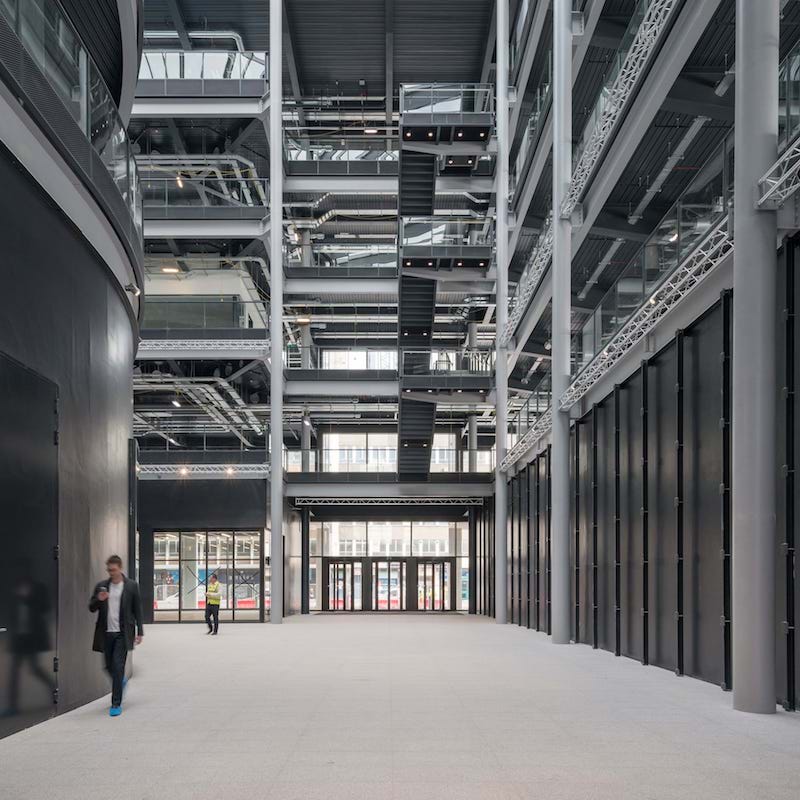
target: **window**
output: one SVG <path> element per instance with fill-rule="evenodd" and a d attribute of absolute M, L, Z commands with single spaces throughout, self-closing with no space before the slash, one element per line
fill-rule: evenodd
<path fill-rule="evenodd" d="M 436 433 L 433 438 L 433 448 L 431 454 L 431 462 L 430 471 L 439 473 L 456 472 L 456 461 L 455 434 L 451 433 Z"/>
<path fill-rule="evenodd" d="M 367 552 L 367 543 L 366 522 L 323 522 L 323 552 L 325 556 L 365 556 Z"/>
<path fill-rule="evenodd" d="M 393 556 L 409 556 L 411 552 L 411 522 L 384 522 L 370 521 L 368 527 L 369 555 L 375 557 L 388 555 Z"/>
<path fill-rule="evenodd" d="M 334 431 L 323 433 L 323 471 L 330 472 L 394 472 L 397 468 L 397 433 L 354 433 Z"/>

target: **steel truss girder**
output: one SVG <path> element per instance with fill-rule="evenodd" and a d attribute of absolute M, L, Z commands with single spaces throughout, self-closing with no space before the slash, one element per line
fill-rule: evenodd
<path fill-rule="evenodd" d="M 800 137 L 798 137 L 783 153 L 777 161 L 759 181 L 759 198 L 757 202 L 757 207 L 762 210 L 773 210 L 781 208 L 786 202 L 800 187 Z"/>
<path fill-rule="evenodd" d="M 532 296 L 537 288 L 552 259 L 553 245 L 553 220 L 551 212 L 548 216 L 537 244 L 523 271 L 514 296 L 510 299 L 507 325 L 502 333 L 502 343 L 506 347 L 511 340 Z"/>
<path fill-rule="evenodd" d="M 376 506 L 410 506 L 429 505 L 452 506 L 483 506 L 483 497 L 410 497 L 388 498 L 352 498 L 330 497 L 298 497 L 293 501 L 295 506 L 361 506 L 365 505 Z"/>
<path fill-rule="evenodd" d="M 569 191 L 559 212 L 562 217 L 569 217 L 576 208 L 620 117 L 622 112 L 642 74 L 644 68 L 661 36 L 673 11 L 678 4 L 677 0 L 654 0 L 647 10 L 620 71 L 612 87 L 607 103 L 595 128 L 574 170 Z M 552 239 L 553 229 L 551 212 L 544 226 L 542 235 L 524 269 L 515 294 L 510 303 L 508 323 L 502 335 L 502 344 L 507 345 L 511 340 L 532 296 L 539 284 L 552 259 Z"/>
<path fill-rule="evenodd" d="M 596 167 L 626 104 L 630 98 L 675 8 L 679 5 L 678 0 L 652 0 L 639 26 L 630 49 L 611 88 L 606 104 L 573 173 L 569 191 L 562 205 L 561 216 L 569 217 L 577 205 Z"/>
<path fill-rule="evenodd" d="M 162 340 L 144 339 L 139 342 L 137 353 L 137 359 L 150 355 L 158 356 L 168 352 L 179 351 L 186 351 L 212 355 L 217 352 L 248 352 L 254 355 L 262 355 L 268 352 L 270 344 L 269 340 L 226 339 L 169 339 Z"/>
<path fill-rule="evenodd" d="M 568 411 L 576 404 L 640 341 L 645 337 L 662 318 L 672 310 L 733 251 L 733 242 L 728 231 L 728 216 L 718 222 L 692 252 L 656 290 L 597 356 L 580 372 L 560 399 L 559 404 L 561 411 Z M 552 409 L 548 409 L 515 445 L 511 448 L 499 467 L 506 471 L 529 449 L 552 428 Z"/>
<path fill-rule="evenodd" d="M 270 468 L 268 464 L 137 464 L 137 478 L 144 480 L 169 479 L 222 479 L 264 479 L 269 477 Z"/>

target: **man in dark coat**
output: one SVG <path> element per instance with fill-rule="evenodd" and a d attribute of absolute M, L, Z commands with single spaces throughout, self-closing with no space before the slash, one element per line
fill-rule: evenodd
<path fill-rule="evenodd" d="M 110 716 L 120 716 L 127 653 L 134 649 L 135 644 L 140 644 L 144 635 L 142 605 L 140 591 L 137 583 L 123 574 L 121 557 L 113 555 L 105 562 L 109 578 L 97 583 L 89 603 L 89 611 L 98 613 L 94 637 L 93 650 L 104 653 L 105 666 L 112 680 L 112 694 Z"/>

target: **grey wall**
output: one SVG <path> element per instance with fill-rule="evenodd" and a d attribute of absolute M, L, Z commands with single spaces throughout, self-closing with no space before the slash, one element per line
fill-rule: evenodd
<path fill-rule="evenodd" d="M 126 555 L 128 484 L 127 450 L 131 429 L 131 384 L 134 332 L 122 298 L 99 257 L 8 152 L 0 145 L 0 217 L 3 221 L 3 291 L 0 295 L 0 350 L 59 385 L 60 401 L 59 498 L 60 585 L 58 639 L 61 668 L 59 674 L 61 712 L 93 699 L 109 690 L 97 656 L 91 652 L 93 620 L 86 607 L 93 584 L 104 574 L 104 560 L 112 551 Z"/>

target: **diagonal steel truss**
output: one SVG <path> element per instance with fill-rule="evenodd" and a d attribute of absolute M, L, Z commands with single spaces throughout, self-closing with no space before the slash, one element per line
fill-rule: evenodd
<path fill-rule="evenodd" d="M 757 202 L 757 207 L 763 210 L 773 210 L 782 207 L 785 203 L 800 187 L 800 136 L 784 152 L 779 159 L 759 181 L 759 198 Z"/>
<path fill-rule="evenodd" d="M 139 342 L 137 354 L 139 356 L 168 352 L 178 350 L 195 352 L 232 351 L 251 352 L 255 356 L 269 351 L 269 340 L 259 339 L 153 339 L 144 339 Z"/>
<path fill-rule="evenodd" d="M 561 217 L 569 217 L 577 206 L 624 109 L 642 75 L 644 68 L 666 27 L 672 13 L 679 4 L 677 0 L 653 0 L 648 7 L 617 77 L 612 85 L 609 96 L 600 118 L 587 143 L 574 170 L 569 191 L 560 210 Z M 505 347 L 511 341 L 529 303 L 552 259 L 553 231 L 552 213 L 548 217 L 543 233 L 524 269 L 515 294 L 511 300 L 507 326 L 502 333 L 501 342 Z"/>
<path fill-rule="evenodd" d="M 578 374 L 560 400 L 559 405 L 561 411 L 568 411 L 595 385 L 643 338 L 650 332 L 657 322 L 674 308 L 733 251 L 733 243 L 728 230 L 728 216 L 721 219 L 691 253 L 655 290 L 597 356 Z M 552 423 L 552 412 L 549 408 L 509 451 L 500 466 L 500 470 L 507 470 L 537 441 L 550 431 Z"/>
<path fill-rule="evenodd" d="M 630 98 L 674 10 L 679 4 L 679 0 L 653 0 L 649 4 L 618 74 L 611 87 L 609 95 L 598 122 L 591 134 L 574 170 L 569 190 L 561 209 L 562 216 L 569 217 L 579 201 L 596 167 L 626 104 Z"/>
<path fill-rule="evenodd" d="M 220 478 L 233 479 L 263 479 L 269 477 L 270 468 L 269 464 L 258 463 L 254 464 L 235 464 L 231 465 L 219 464 L 137 464 L 137 475 L 139 479 L 147 480 L 162 479 Z"/>
<path fill-rule="evenodd" d="M 501 337 L 501 344 L 506 347 L 512 338 L 528 304 L 539 284 L 552 259 L 554 230 L 552 212 L 547 217 L 541 236 L 522 273 L 515 295 L 511 298 L 508 316 L 508 321 Z"/>

